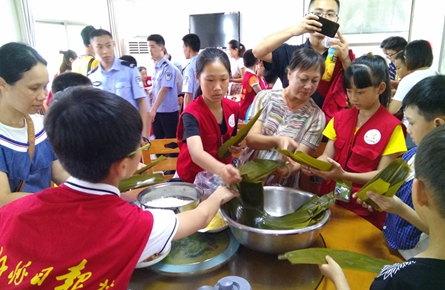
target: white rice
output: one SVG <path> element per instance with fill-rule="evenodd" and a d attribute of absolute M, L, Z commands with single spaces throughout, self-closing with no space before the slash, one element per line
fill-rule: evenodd
<path fill-rule="evenodd" d="M 188 204 L 192 202 L 192 200 L 185 200 L 173 197 L 163 197 L 165 198 L 153 199 L 155 200 L 146 201 L 145 204 L 146 206 L 159 207 L 180 207 Z"/>

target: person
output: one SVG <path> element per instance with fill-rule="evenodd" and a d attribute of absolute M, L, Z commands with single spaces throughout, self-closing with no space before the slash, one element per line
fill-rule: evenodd
<path fill-rule="evenodd" d="M 382 50 L 385 55 L 389 60 L 389 67 L 390 79 L 397 82 L 399 81 L 399 77 L 396 70 L 395 63 L 395 56 L 400 52 L 404 50 L 407 44 L 407 41 L 402 37 L 398 36 L 394 36 L 386 39 L 382 42 L 381 46 Z"/>
<path fill-rule="evenodd" d="M 287 71 L 293 51 L 306 47 L 312 48 L 320 54 L 325 60 L 328 55 L 328 45 L 336 50 L 337 54 L 337 60 L 335 64 L 332 77 L 330 81 L 321 80 L 317 89 L 314 93 L 312 97 L 318 106 L 322 109 L 326 116 L 326 120 L 329 121 L 335 113 L 343 109 L 347 106 L 347 99 L 344 93 L 343 80 L 343 74 L 345 70 L 355 58 L 352 50 L 348 49 L 348 42 L 338 30 L 337 37 L 329 40 L 327 45 L 324 43 L 325 36 L 319 33 L 321 30 L 321 24 L 317 21 L 319 17 L 323 17 L 335 22 L 339 21 L 338 15 L 340 8 L 340 4 L 339 0 L 311 0 L 309 4 L 309 12 L 300 23 L 268 36 L 254 47 L 253 52 L 256 57 L 263 60 L 266 69 L 275 71 L 278 75 L 282 83 L 284 88 L 288 86 Z M 286 41 L 293 37 L 302 35 L 309 32 L 309 37 L 304 44 L 298 46 L 285 44 Z"/>
<path fill-rule="evenodd" d="M 125 61 L 131 64 L 132 64 L 137 67 L 137 61 L 133 56 L 129 55 L 122 55 L 120 58 L 120 59 Z"/>
<path fill-rule="evenodd" d="M 90 33 L 95 30 L 94 26 L 88 25 L 82 29 L 81 33 L 80 33 L 85 47 L 84 54 L 80 55 L 72 64 L 72 71 L 83 74 L 85 76 L 99 65 L 99 60 L 94 57 L 95 53 L 93 48 L 90 42 Z"/>
<path fill-rule="evenodd" d="M 92 86 L 92 84 L 91 80 L 87 77 L 81 74 L 73 72 L 67 72 L 57 76 L 53 81 L 51 87 L 51 91 L 53 95 L 66 89 L 69 87 L 80 86 Z"/>
<path fill-rule="evenodd" d="M 177 62 L 171 62 L 171 55 L 167 53 L 166 48 L 164 52 L 164 57 L 174 65 L 175 73 L 175 78 L 176 90 L 178 94 L 178 110 L 181 111 L 183 103 L 184 95 L 182 92 L 183 80 L 182 70 L 183 70 L 181 65 Z"/>
<path fill-rule="evenodd" d="M 401 80 L 411 72 L 407 69 L 406 60 L 404 55 L 404 51 L 401 51 L 397 53 L 394 59 L 394 63 L 396 71 L 399 81 Z"/>
<path fill-rule="evenodd" d="M 142 84 L 141 76 L 136 66 L 125 61 L 115 57 L 114 50 L 115 45 L 111 33 L 103 29 L 98 29 L 90 32 L 90 41 L 95 53 L 100 57 L 100 65 L 90 72 L 88 76 L 92 82 L 94 87 L 109 91 L 125 99 L 136 108 L 144 121 L 147 122 L 147 97 Z M 149 139 L 149 126 L 145 123 L 143 134 L 144 141 Z"/>
<path fill-rule="evenodd" d="M 264 76 L 265 69 L 264 66 L 263 61 L 257 59 L 257 74 L 259 82 L 259 87 L 260 85 L 261 90 L 268 89 L 272 89 L 274 81 L 273 79 L 269 84 Z"/>
<path fill-rule="evenodd" d="M 109 92 L 90 87 L 77 87 L 68 89 L 58 94 L 44 119 L 49 139 L 61 162 L 71 175 L 67 181 L 58 187 L 47 189 L 36 194 L 10 204 L 0 209 L 1 253 L 3 272 L 5 266 L 11 269 L 22 266 L 26 268 L 27 275 L 21 275 L 22 279 L 15 279 L 17 289 L 29 289 L 31 284 L 46 289 L 67 289 L 74 285 L 87 289 L 112 287 L 116 289 L 127 289 L 132 274 L 137 263 L 145 260 L 155 254 L 164 253 L 171 247 L 171 241 L 188 236 L 207 225 L 216 214 L 221 204 L 238 195 L 225 187 L 220 187 L 195 209 L 176 214 L 169 210 L 144 210 L 123 200 L 117 187 L 120 180 L 132 175 L 137 168 L 141 155 L 139 149 L 143 123 L 137 110 L 125 100 Z M 12 279 L 4 272 L 0 277 L 0 285 L 6 285 Z"/>
<path fill-rule="evenodd" d="M 153 126 L 153 131 L 156 139 L 172 138 L 176 138 L 176 131 L 178 124 L 179 117 L 178 96 L 176 81 L 176 70 L 174 65 L 164 57 L 165 41 L 161 35 L 157 34 L 153 34 L 147 37 L 149 44 L 150 53 L 155 63 L 155 72 L 152 81 L 152 89 L 153 103 L 149 112 L 149 121 Z"/>
<path fill-rule="evenodd" d="M 387 240 L 390 247 L 398 250 L 403 257 L 407 260 L 425 250 L 428 245 L 428 227 L 419 219 L 418 215 L 414 212 L 411 191 L 415 172 L 414 163 L 417 150 L 416 146 L 404 154 L 402 158 L 407 162 L 410 167 L 410 173 L 405 181 L 396 194 L 394 198 L 387 197 L 373 193 L 368 193 L 369 197 L 379 205 L 381 209 L 387 212 L 387 216 L 383 232 Z M 409 123 L 408 132 L 416 145 L 419 145 L 425 136 L 435 128 L 445 123 L 445 102 L 443 102 L 443 94 L 445 90 L 445 76 L 441 75 L 427 77 L 422 80 L 411 89 L 403 101 L 406 116 Z M 363 203 L 370 211 L 373 211 L 372 207 Z"/>
<path fill-rule="evenodd" d="M 183 42 L 183 50 L 185 58 L 189 60 L 189 62 L 186 66 L 183 71 L 184 76 L 183 81 L 183 89 L 182 91 L 184 94 L 183 111 L 189 103 L 196 97 L 195 94 L 199 85 L 196 78 L 196 61 L 200 48 L 200 39 L 198 35 L 192 33 L 186 35 L 182 38 Z"/>
<path fill-rule="evenodd" d="M 293 151 L 298 150 L 311 155 L 318 147 L 322 137 L 322 132 L 325 127 L 325 115 L 310 97 L 316 89 L 324 72 L 325 64 L 321 56 L 315 51 L 309 48 L 302 48 L 295 51 L 291 60 L 288 73 L 289 86 L 282 90 L 267 90 L 259 92 L 252 106 L 251 112 L 260 107 L 254 103 L 260 102 L 264 103 L 262 113 L 249 132 L 246 138 L 246 147 L 239 159 L 241 164 L 256 158 L 278 160 L 282 158 L 281 154 L 274 150 L 276 148 Z M 265 180 L 265 185 L 279 184 L 286 187 L 298 187 L 300 164 L 296 163 L 290 163 L 278 168 L 276 172 Z M 263 93 L 267 96 L 262 97 Z"/>
<path fill-rule="evenodd" d="M 405 96 L 412 87 L 421 80 L 429 76 L 437 75 L 436 71 L 430 68 L 433 61 L 433 55 L 431 45 L 425 40 L 413 40 L 407 44 L 404 51 L 404 55 L 406 60 L 407 68 L 411 73 L 407 76 L 405 76 L 403 80 L 399 82 L 396 92 L 389 106 L 389 110 L 391 114 L 396 114 L 402 107 L 402 103 Z M 406 142 L 408 149 L 415 147 L 415 145 L 407 135 Z M 405 116 L 402 121 L 408 127 L 408 123 Z"/>
<path fill-rule="evenodd" d="M 78 57 L 76 52 L 72 50 L 62 51 L 62 50 L 58 52 L 61 54 L 63 54 L 63 58 L 62 63 L 59 68 L 59 74 L 72 70 L 72 64 L 77 58 Z"/>
<path fill-rule="evenodd" d="M 229 90 L 229 95 L 238 95 L 242 93 L 242 81 L 244 76 L 245 70 L 243 61 L 243 57 L 245 50 L 245 45 L 234 39 L 228 42 L 228 50 L 231 62 L 231 78 L 230 80 L 231 84 Z"/>
<path fill-rule="evenodd" d="M 445 221 L 445 197 L 443 193 L 445 186 L 443 175 L 445 171 L 445 165 L 443 161 L 445 157 L 445 126 L 439 126 L 426 135 L 420 144 L 415 160 L 415 175 L 412 187 L 412 198 L 415 211 L 428 228 L 430 235 L 430 243 L 425 251 L 402 263 L 384 266 L 381 271 L 379 276 L 375 278 L 370 288 L 372 290 L 388 289 L 395 290 L 427 289 L 434 290 L 442 289 L 445 284 L 445 277 L 442 272 L 445 267 L 445 253 L 443 249 L 443 241 L 445 234 L 443 225 Z M 321 273 L 327 278 L 333 282 L 338 290 L 350 289 L 345 276 L 339 265 L 331 257 L 326 256 L 327 263 L 319 266 Z"/>
<path fill-rule="evenodd" d="M 71 50 L 63 51 L 62 50 L 58 52 L 61 54 L 63 54 L 63 58 L 61 66 L 59 68 L 59 72 L 55 74 L 54 78 L 55 78 L 59 75 L 65 72 L 68 72 L 72 70 L 72 63 L 78 58 L 77 53 Z M 39 112 L 43 115 L 50 103 L 52 99 L 53 95 L 51 91 L 50 91 L 45 101 L 42 110 Z"/>
<path fill-rule="evenodd" d="M 223 51 L 216 48 L 206 48 L 199 55 L 196 61 L 196 74 L 199 85 L 197 92 L 199 96 L 186 107 L 180 118 L 177 134 L 180 151 L 177 162 L 177 176 L 187 182 L 193 183 L 198 173 L 206 171 L 219 176 L 226 184 L 232 184 L 242 181 L 239 172 L 232 164 L 232 156 L 225 159 L 218 157 L 217 150 L 222 144 L 237 133 L 237 124 L 239 116 L 239 105 L 225 97 L 228 90 L 230 74 L 230 62 L 227 56 Z M 229 147 L 230 153 L 239 153 L 242 148 L 238 145 Z"/>
<path fill-rule="evenodd" d="M 256 70 L 258 62 L 257 58 L 254 56 L 251 49 L 245 51 L 243 56 L 243 60 L 245 68 L 245 71 L 242 83 L 242 95 L 240 103 L 240 115 L 243 120 L 246 118 L 246 114 L 249 107 L 251 105 L 257 94 L 260 91 L 265 87 L 260 87 L 260 79 L 257 74 Z"/>
<path fill-rule="evenodd" d="M 43 120 L 41 115 L 36 114 L 41 108 L 46 97 L 46 87 L 49 81 L 46 60 L 42 58 L 36 50 L 26 44 L 11 42 L 0 47 L 0 206 L 42 190 L 51 186 L 51 180 L 58 184 L 63 183 L 68 176 L 55 155 L 48 140 L 43 124 Z"/>
<path fill-rule="evenodd" d="M 345 72 L 344 83 L 351 107 L 335 114 L 325 129 L 323 133 L 328 139 L 324 152 L 318 159 L 332 164 L 332 169 L 328 171 L 322 171 L 312 168 L 304 167 L 304 172 L 308 175 L 314 175 L 324 179 L 319 188 L 319 194 L 323 195 L 335 190 L 339 180 L 352 182 L 352 192 L 357 192 L 361 187 L 400 155 L 406 151 L 404 128 L 400 121 L 390 114 L 386 108 L 391 96 L 391 88 L 387 63 L 383 57 L 366 55 L 355 59 Z M 351 199 L 350 192 L 342 198 L 335 201 L 340 205 L 363 217 L 381 230 L 386 216 L 384 212 L 370 212 L 363 208 L 355 199 Z"/>

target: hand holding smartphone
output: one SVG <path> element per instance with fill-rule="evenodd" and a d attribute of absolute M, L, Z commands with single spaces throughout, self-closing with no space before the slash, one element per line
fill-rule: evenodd
<path fill-rule="evenodd" d="M 332 37 L 334 37 L 337 32 L 339 28 L 339 24 L 322 17 L 319 17 L 319 19 L 317 21 L 321 23 L 322 25 L 320 33 L 327 36 Z"/>

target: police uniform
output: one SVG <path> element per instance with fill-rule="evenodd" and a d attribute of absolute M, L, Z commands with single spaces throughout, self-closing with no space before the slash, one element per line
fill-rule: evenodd
<path fill-rule="evenodd" d="M 157 139 L 168 138 L 176 138 L 176 129 L 178 124 L 179 118 L 178 94 L 176 82 L 176 70 L 173 64 L 164 57 L 160 61 L 155 64 L 155 71 L 152 80 L 152 87 L 153 103 L 155 103 L 161 88 L 165 87 L 169 88 L 162 103 L 158 107 L 153 125 L 154 134 Z"/>
<path fill-rule="evenodd" d="M 195 93 L 199 86 L 195 76 L 196 72 L 196 65 L 197 55 L 191 58 L 189 63 L 185 68 L 183 74 L 184 72 L 183 83 L 183 87 L 182 92 L 185 93 L 191 93 L 193 97 L 194 100 L 195 98 Z"/>
<path fill-rule="evenodd" d="M 138 99 L 147 97 L 144 89 L 139 71 L 136 66 L 125 61 L 115 57 L 112 67 L 108 72 L 103 69 L 101 64 L 88 75 L 94 87 L 102 89 L 115 94 L 125 99 L 137 109 L 139 108 L 138 103 Z"/>

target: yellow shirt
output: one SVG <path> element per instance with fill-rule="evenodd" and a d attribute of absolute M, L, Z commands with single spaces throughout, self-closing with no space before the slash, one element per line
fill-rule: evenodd
<path fill-rule="evenodd" d="M 72 72 L 74 72 L 82 74 L 87 77 L 88 71 L 88 65 L 93 56 L 89 55 L 81 55 L 73 62 L 72 67 Z M 99 65 L 99 61 L 98 59 L 94 59 L 91 64 L 91 66 L 90 71 L 91 71 Z"/>
<path fill-rule="evenodd" d="M 394 130 L 388 143 L 382 155 L 390 155 L 396 153 L 403 153 L 407 151 L 405 139 L 401 125 L 397 125 Z M 333 125 L 334 119 L 333 117 L 324 130 L 322 134 L 329 139 L 335 141 L 337 136 L 336 132 Z M 356 127 L 355 133 L 358 131 L 359 127 Z"/>

